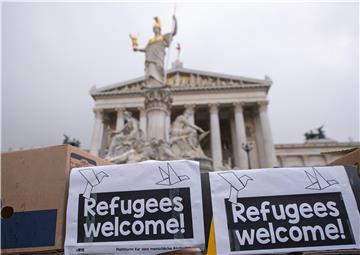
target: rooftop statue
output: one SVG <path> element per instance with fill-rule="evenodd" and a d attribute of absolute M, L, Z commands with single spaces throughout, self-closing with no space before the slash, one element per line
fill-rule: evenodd
<path fill-rule="evenodd" d="M 158 17 L 154 17 L 155 23 L 153 27 L 154 37 L 150 39 L 145 48 L 138 48 L 138 36 L 130 36 L 132 42 L 132 46 L 134 51 L 143 52 L 145 53 L 145 86 L 148 88 L 157 87 L 161 87 L 165 85 L 164 78 L 164 62 L 166 53 L 165 48 L 169 47 L 172 41 L 172 37 L 176 35 L 177 29 L 177 21 L 174 15 L 173 17 L 174 23 L 173 31 L 169 33 L 165 34 L 161 34 L 161 25 Z"/>
<path fill-rule="evenodd" d="M 70 139 L 70 137 L 65 134 L 64 135 L 63 144 L 68 144 L 76 147 L 80 147 L 80 141 L 74 138 Z"/>
<path fill-rule="evenodd" d="M 306 139 L 306 140 L 321 139 L 326 139 L 325 133 L 323 129 L 324 125 L 323 125 L 316 129 L 317 132 L 312 131 L 314 130 L 310 130 L 310 131 L 305 133 L 304 135 Z"/>

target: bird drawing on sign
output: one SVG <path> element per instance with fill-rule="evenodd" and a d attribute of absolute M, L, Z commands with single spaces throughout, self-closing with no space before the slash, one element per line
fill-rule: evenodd
<path fill-rule="evenodd" d="M 338 181 L 334 180 L 327 180 L 320 174 L 318 170 L 316 170 L 313 166 L 312 171 L 312 172 L 305 171 L 306 174 L 311 183 L 311 184 L 305 187 L 305 189 L 318 190 L 322 190 L 336 184 L 338 184 Z"/>
<path fill-rule="evenodd" d="M 186 175 L 178 175 L 168 162 L 167 165 L 167 171 L 166 171 L 160 167 L 159 168 L 160 173 L 162 178 L 163 179 L 155 184 L 170 186 L 185 180 L 189 180 L 190 178 Z"/>
<path fill-rule="evenodd" d="M 87 182 L 85 189 L 83 193 L 83 197 L 84 197 L 87 199 L 89 199 L 93 188 L 98 185 L 103 181 L 104 177 L 109 177 L 106 173 L 102 171 L 98 173 L 94 173 L 96 172 L 92 169 L 87 169 L 83 170 L 79 170 L 80 174 L 84 177 Z"/>
<path fill-rule="evenodd" d="M 239 196 L 239 191 L 243 189 L 247 186 L 248 182 L 248 181 L 253 180 L 252 178 L 246 175 L 243 175 L 239 177 L 233 172 L 225 172 L 223 173 L 219 173 L 218 175 L 220 176 L 227 182 L 231 185 L 230 188 L 230 194 L 228 200 L 232 203 L 236 204 L 237 203 L 237 199 Z"/>

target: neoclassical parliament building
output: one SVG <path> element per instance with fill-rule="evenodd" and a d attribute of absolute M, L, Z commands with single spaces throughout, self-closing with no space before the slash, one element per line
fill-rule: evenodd
<path fill-rule="evenodd" d="M 190 121 L 206 131 L 210 130 L 210 135 L 201 141 L 201 146 L 206 156 L 212 159 L 213 169 L 240 169 L 273 167 L 318 166 L 325 165 L 339 157 L 336 153 L 323 153 L 342 150 L 360 146 L 359 142 L 348 142 L 342 143 L 327 139 L 314 139 L 301 144 L 274 144 L 272 136 L 271 124 L 268 114 L 268 93 L 273 81 L 267 76 L 263 79 L 258 79 L 239 76 L 202 71 L 184 68 L 182 63 L 177 59 L 173 64 L 167 75 L 167 82 L 172 94 L 173 101 L 170 114 L 167 114 L 166 129 L 169 135 L 172 121 L 187 109 L 191 114 Z M 143 94 L 144 76 L 134 79 L 99 88 L 94 87 L 89 91 L 95 102 L 94 112 L 95 118 L 90 151 L 94 154 L 104 157 L 110 145 L 112 130 L 121 130 L 124 125 L 124 110 L 129 111 L 139 122 L 140 128 L 146 137 L 147 123 Z"/>

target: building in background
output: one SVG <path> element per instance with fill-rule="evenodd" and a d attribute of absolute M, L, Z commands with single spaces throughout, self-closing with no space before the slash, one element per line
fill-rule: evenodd
<path fill-rule="evenodd" d="M 169 135 L 172 122 L 187 109 L 191 114 L 191 121 L 204 130 L 210 130 L 210 135 L 203 139 L 201 145 L 205 155 L 213 160 L 213 169 L 224 169 L 237 168 L 241 169 L 254 168 L 261 168 L 278 166 L 285 167 L 298 166 L 325 165 L 337 157 L 321 154 L 326 151 L 339 150 L 360 146 L 357 142 L 340 143 L 327 139 L 313 139 L 303 144 L 283 144 L 273 145 L 272 133 L 267 108 L 269 102 L 267 96 L 272 83 L 271 79 L 267 76 L 263 79 L 258 79 L 196 70 L 184 68 L 182 63 L 178 60 L 173 63 L 172 69 L 168 70 L 167 83 L 172 93 L 173 101 L 171 111 L 167 116 L 166 129 Z M 135 79 L 100 88 L 92 88 L 90 93 L 95 102 L 94 112 L 95 120 L 90 150 L 93 154 L 104 157 L 109 147 L 113 130 L 121 130 L 124 125 L 124 110 L 129 111 L 139 120 L 140 128 L 146 137 L 147 123 L 143 94 L 144 76 Z M 246 146 L 251 147 L 246 152 Z"/>
<path fill-rule="evenodd" d="M 311 140 L 301 144 L 276 144 L 275 147 L 278 162 L 280 167 L 286 167 L 309 166 L 322 166 L 327 165 L 337 159 L 344 155 L 339 152 L 354 148 L 360 147 L 360 142 L 339 142 L 331 140 L 326 139 L 320 140 Z"/>

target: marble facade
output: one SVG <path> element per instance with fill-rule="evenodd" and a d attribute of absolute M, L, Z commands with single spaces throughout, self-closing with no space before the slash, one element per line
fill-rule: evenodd
<path fill-rule="evenodd" d="M 167 83 L 172 94 L 173 101 L 170 111 L 165 114 L 165 139 L 168 143 L 170 136 L 171 123 L 186 110 L 191 114 L 190 122 L 211 133 L 201 141 L 201 146 L 206 156 L 212 159 L 214 169 L 228 169 L 233 168 L 242 169 L 253 168 L 261 168 L 278 166 L 285 167 L 325 165 L 337 158 L 322 153 L 327 151 L 346 149 L 360 146 L 358 142 L 339 143 L 334 141 L 317 141 L 301 144 L 280 144 L 274 145 L 268 113 L 268 101 L 267 96 L 272 83 L 269 77 L 258 79 L 201 71 L 184 68 L 178 60 L 169 71 Z M 90 152 L 101 157 L 106 156 L 111 140 L 111 131 L 120 130 L 124 127 L 124 112 L 129 110 L 139 122 L 139 127 L 144 133 L 144 139 L 148 135 L 149 125 L 156 125 L 156 122 L 147 120 L 144 105 L 144 97 L 142 88 L 144 84 L 144 76 L 139 78 L 100 88 L 93 87 L 90 92 L 95 102 L 94 113 L 94 122 Z M 243 148 L 246 143 L 251 144 L 252 150 L 247 154 Z"/>
<path fill-rule="evenodd" d="M 201 71 L 184 68 L 178 61 L 168 73 L 167 83 L 171 91 L 173 100 L 171 109 L 165 117 L 165 136 L 168 141 L 171 124 L 186 108 L 191 114 L 191 122 L 205 130 L 210 130 L 210 135 L 203 140 L 201 145 L 207 157 L 213 159 L 213 169 L 223 169 L 236 168 L 247 169 L 249 161 L 252 168 L 259 167 L 270 167 L 277 166 L 277 162 L 267 108 L 268 104 L 267 95 L 272 83 L 268 77 L 257 79 Z M 124 125 L 123 111 L 130 111 L 140 124 L 140 128 L 146 137 L 150 126 L 155 124 L 152 120 L 147 120 L 144 105 L 143 87 L 144 83 L 144 76 L 136 79 L 100 88 L 94 88 L 89 92 L 95 101 L 94 114 L 95 119 L 90 152 L 103 157 L 107 152 L 111 138 L 111 131 L 120 130 Z M 241 146 L 246 143 L 251 143 L 253 148 L 248 155 Z"/>

